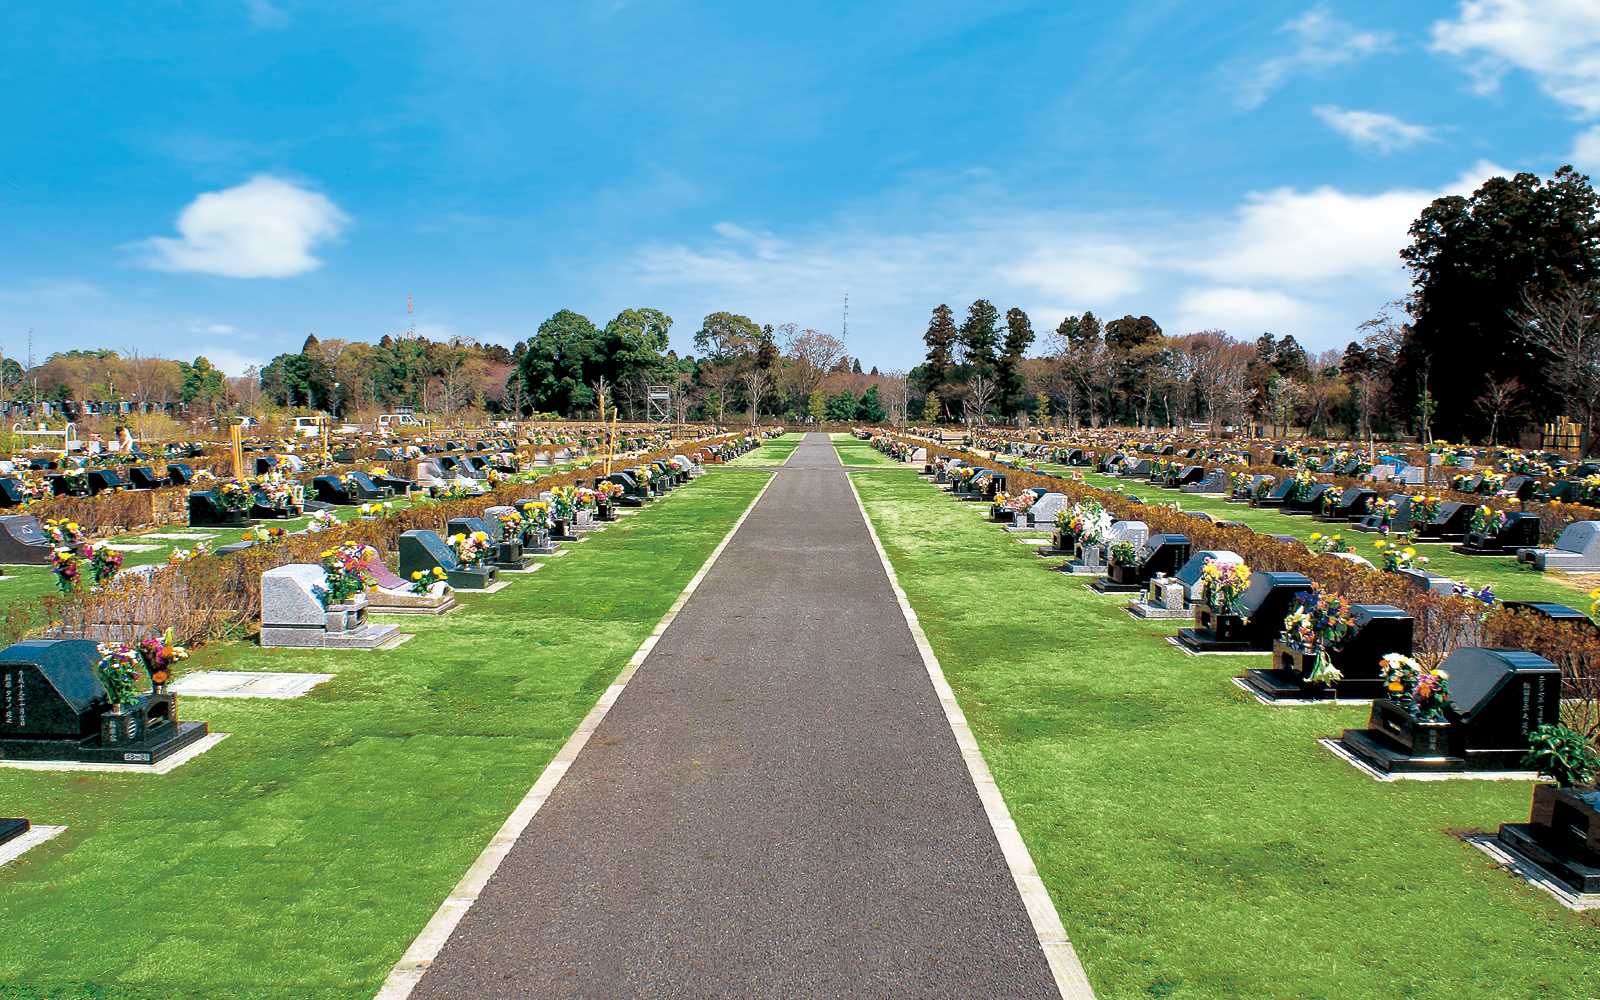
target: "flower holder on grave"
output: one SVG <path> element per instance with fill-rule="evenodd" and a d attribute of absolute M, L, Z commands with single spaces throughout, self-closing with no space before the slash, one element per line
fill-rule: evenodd
<path fill-rule="evenodd" d="M 1542 657 L 1523 651 L 1459 647 L 1438 668 L 1448 677 L 1452 707 L 1444 710 L 1442 719 L 1421 716 L 1409 702 L 1378 699 L 1373 704 L 1367 730 L 1345 730 L 1339 741 L 1343 748 L 1368 766 L 1385 773 L 1409 773 L 1522 770 L 1531 732 L 1543 723 L 1559 721 L 1561 684 L 1560 669 Z"/>
<path fill-rule="evenodd" d="M 1388 605 L 1352 605 L 1350 612 L 1355 624 L 1341 645 L 1327 652 L 1331 665 L 1342 674 L 1342 679 L 1332 684 L 1309 682 L 1316 665 L 1316 652 L 1278 638 L 1273 647 L 1273 668 L 1247 670 L 1242 679 L 1253 691 L 1270 700 L 1376 699 L 1386 695 L 1381 675 L 1382 658 L 1392 653 L 1409 656 L 1413 650 L 1414 619 L 1401 609 Z"/>
<path fill-rule="evenodd" d="M 1160 574 L 1148 582 L 1145 592 L 1128 604 L 1127 609 L 1136 617 L 1150 619 L 1181 618 L 1191 615 L 1187 607 L 1187 588 L 1179 579 Z"/>
<path fill-rule="evenodd" d="M 59 640 L 25 640 L 0 651 L 0 759 L 153 765 L 192 744 L 209 733 L 207 723 L 178 721 L 175 694 L 154 690 L 122 705 L 112 706 L 97 670 L 101 657 L 95 641 L 80 639 Z"/>
<path fill-rule="evenodd" d="M 1187 537 L 1177 534 L 1156 534 L 1148 536 L 1136 550 L 1136 562 L 1130 566 L 1116 561 L 1109 566 L 1106 577 L 1092 582 L 1090 587 L 1100 593 L 1135 593 L 1143 589 L 1149 581 L 1159 575 L 1174 574 L 1189 561 L 1193 545 Z"/>
<path fill-rule="evenodd" d="M 443 568 L 450 587 L 460 590 L 485 590 L 499 581 L 499 569 L 479 562 L 466 566 L 460 565 L 451 549 L 437 533 L 428 529 L 417 529 L 404 532 L 399 539 L 400 576 L 408 580 L 413 572 L 420 571 L 430 575 L 435 567 Z"/>
<path fill-rule="evenodd" d="M 1452 546 L 1451 552 L 1472 555 L 1498 555 L 1538 546 L 1541 528 L 1541 520 L 1537 514 L 1517 512 L 1506 512 L 1497 530 L 1491 531 L 1472 530 L 1467 532 L 1461 544 Z"/>
<path fill-rule="evenodd" d="M 1257 572 L 1251 574 L 1245 591 L 1228 611 L 1220 612 L 1205 604 L 1194 604 L 1195 628 L 1179 630 L 1178 641 L 1181 646 L 1195 653 L 1266 652 L 1271 650 L 1282 628 L 1296 593 L 1312 590 L 1312 582 L 1301 573 Z"/>
<path fill-rule="evenodd" d="M 216 495 L 210 491 L 197 491 L 189 494 L 187 500 L 188 522 L 191 527 L 245 528 L 253 526 L 254 522 L 250 515 L 249 507 L 230 508 L 224 506 Z"/>
<path fill-rule="evenodd" d="M 1600 893 L 1600 790 L 1584 787 L 1561 787 L 1551 784 L 1539 784 L 1534 787 L 1529 822 L 1525 824 L 1501 824 L 1496 838 L 1503 844 L 1543 868 L 1576 894 Z"/>
<path fill-rule="evenodd" d="M 260 645 L 265 647 L 330 648 L 371 649 L 393 638 L 398 632 L 398 626 L 369 624 L 369 605 L 366 593 L 356 594 L 339 603 L 327 603 L 326 572 L 321 566 L 306 564 L 289 564 L 262 573 L 262 622 Z"/>
<path fill-rule="evenodd" d="M 0 565 L 49 565 L 54 548 L 40 527 L 36 518 L 31 515 L 9 515 L 0 517 Z"/>

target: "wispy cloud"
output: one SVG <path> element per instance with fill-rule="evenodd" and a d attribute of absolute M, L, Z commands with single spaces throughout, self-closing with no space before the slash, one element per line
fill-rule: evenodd
<path fill-rule="evenodd" d="M 1298 45 L 1293 53 L 1273 58 L 1261 63 L 1248 74 L 1241 87 L 1239 102 L 1244 108 L 1253 108 L 1261 104 L 1269 93 L 1297 73 L 1316 72 L 1352 62 L 1389 49 L 1394 36 L 1388 31 L 1363 31 L 1336 19 L 1319 5 L 1283 27 L 1298 39 Z"/>
<path fill-rule="evenodd" d="M 1600 126 L 1595 126 L 1577 135 L 1570 157 L 1571 163 L 1579 169 L 1600 174 Z"/>
<path fill-rule="evenodd" d="M 134 245 L 152 268 L 177 272 L 200 272 L 240 278 L 282 278 L 301 274 L 319 267 L 322 262 L 310 254 L 313 248 L 340 235 L 350 220 L 326 196 L 263 174 L 235 188 L 201 194 L 181 212 L 175 224 L 181 238 L 156 237 Z"/>
<path fill-rule="evenodd" d="M 1313 107 L 1313 112 L 1333 129 L 1353 142 L 1356 146 L 1386 153 L 1395 151 L 1432 137 L 1432 129 L 1424 126 L 1409 124 L 1394 116 L 1376 112 L 1342 109 L 1331 104 Z"/>
<path fill-rule="evenodd" d="M 1465 58 L 1481 92 L 1493 92 L 1505 72 L 1514 67 L 1530 72 L 1547 94 L 1587 115 L 1600 114 L 1600 5 L 1591 0 L 1463 0 L 1456 20 L 1441 20 L 1433 25 L 1434 50 Z"/>

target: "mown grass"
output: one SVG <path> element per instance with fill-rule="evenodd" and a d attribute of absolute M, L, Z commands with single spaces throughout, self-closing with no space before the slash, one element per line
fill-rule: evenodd
<path fill-rule="evenodd" d="M 895 460 L 873 448 L 870 442 L 860 440 L 847 433 L 835 433 L 830 435 L 834 448 L 838 453 L 843 464 L 848 467 L 886 467 L 908 469 L 912 467 Z M 917 465 L 916 470 L 920 471 L 921 467 Z"/>
<path fill-rule="evenodd" d="M 766 440 L 758 447 L 725 463 L 725 467 L 770 467 L 784 464 L 803 438 L 805 433 L 791 431 L 772 439 Z"/>
<path fill-rule="evenodd" d="M 1459 841 L 1451 831 L 1527 820 L 1531 785 L 1514 781 L 1375 782 L 1331 755 L 1315 739 L 1366 725 L 1365 707 L 1269 708 L 1244 695 L 1227 679 L 1267 657 L 1187 657 L 1164 641 L 1182 622 L 1137 622 L 1118 607 L 1127 600 L 1093 595 L 1078 581 L 1046 570 L 1046 561 L 922 481 L 889 472 L 854 472 L 852 477 L 976 735 L 1100 998 L 1536 998 L 1600 996 L 1600 917 L 1570 913 Z"/>
<path fill-rule="evenodd" d="M 214 749 L 164 776 L 0 770 L 0 812 L 70 829 L 0 871 L 0 998 L 270 997 L 277 998 L 369 997 L 505 818 L 770 475 L 719 471 L 623 520 L 495 595 L 459 594 L 463 608 L 441 619 L 387 618 L 417 637 L 391 652 L 270 651 L 242 643 L 206 647 L 184 665 L 188 669 L 329 672 L 337 677 L 296 701 L 181 699 L 180 717 L 208 720 L 213 731 L 233 734 Z"/>
<path fill-rule="evenodd" d="M 1429 559 L 1426 569 L 1478 589 L 1488 584 L 1499 599 L 1552 601 L 1589 611 L 1585 587 L 1561 573 L 1542 574 L 1519 565 L 1513 556 L 1472 556 L 1452 552 L 1449 545 L 1433 543 L 1413 543 L 1419 554 Z M 1146 484 L 1088 473 L 1083 477 L 1088 484 L 1109 488 L 1121 485 L 1124 493 L 1133 495 L 1149 503 L 1180 503 L 1183 509 L 1208 512 L 1217 520 L 1238 521 L 1261 533 L 1288 534 L 1307 541 L 1312 534 L 1340 535 L 1353 551 L 1380 567 L 1382 561 L 1374 544 L 1382 536 L 1356 531 L 1346 525 L 1319 523 L 1306 516 L 1287 516 L 1272 508 L 1254 508 L 1244 504 L 1228 504 L 1224 499 L 1155 488 Z"/>

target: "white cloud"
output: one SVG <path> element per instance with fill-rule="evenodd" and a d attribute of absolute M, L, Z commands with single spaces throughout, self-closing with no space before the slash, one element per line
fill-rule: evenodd
<path fill-rule="evenodd" d="M 209 334 L 229 334 L 237 332 L 236 328 L 230 325 L 214 323 L 202 326 L 194 326 L 190 327 L 190 332 Z"/>
<path fill-rule="evenodd" d="M 1600 126 L 1596 126 L 1578 135 L 1575 139 L 1570 158 L 1573 165 L 1584 171 L 1600 173 Z"/>
<path fill-rule="evenodd" d="M 1270 59 L 1254 69 L 1243 83 L 1239 100 L 1244 107 L 1253 108 L 1262 103 L 1268 93 L 1297 72 L 1324 70 L 1390 49 L 1392 38 L 1391 32 L 1361 31 L 1332 17 L 1319 5 L 1285 25 L 1283 29 L 1298 37 L 1299 45 L 1293 54 Z"/>
<path fill-rule="evenodd" d="M 1457 20 L 1435 22 L 1433 49 L 1466 58 L 1482 92 L 1492 91 L 1509 67 L 1529 70 L 1548 94 L 1588 115 L 1600 114 L 1600 5 L 1591 0 L 1463 0 Z"/>
<path fill-rule="evenodd" d="M 1245 288 L 1220 287 L 1189 292 L 1179 297 L 1177 321 L 1169 323 L 1170 333 L 1215 329 L 1255 332 L 1304 331 L 1314 319 L 1311 304 L 1281 291 L 1261 291 Z"/>
<path fill-rule="evenodd" d="M 1380 152 L 1388 153 L 1432 137 L 1432 130 L 1428 127 L 1409 124 L 1394 116 L 1375 112 L 1342 109 L 1331 104 L 1314 107 L 1313 112 L 1337 132 L 1349 139 L 1357 146 L 1375 149 Z"/>
<path fill-rule="evenodd" d="M 315 246 L 338 237 L 350 220 L 325 196 L 263 174 L 235 188 L 201 194 L 181 212 L 175 225 L 182 238 L 155 237 L 136 245 L 152 268 L 180 272 L 201 272 L 241 278 L 290 277 L 318 268 L 322 262 L 310 254 Z"/>

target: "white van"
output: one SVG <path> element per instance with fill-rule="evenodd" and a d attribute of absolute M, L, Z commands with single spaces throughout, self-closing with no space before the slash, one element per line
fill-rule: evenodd
<path fill-rule="evenodd" d="M 313 416 L 295 417 L 292 432 L 295 437 L 313 438 L 321 436 L 325 418 Z"/>

